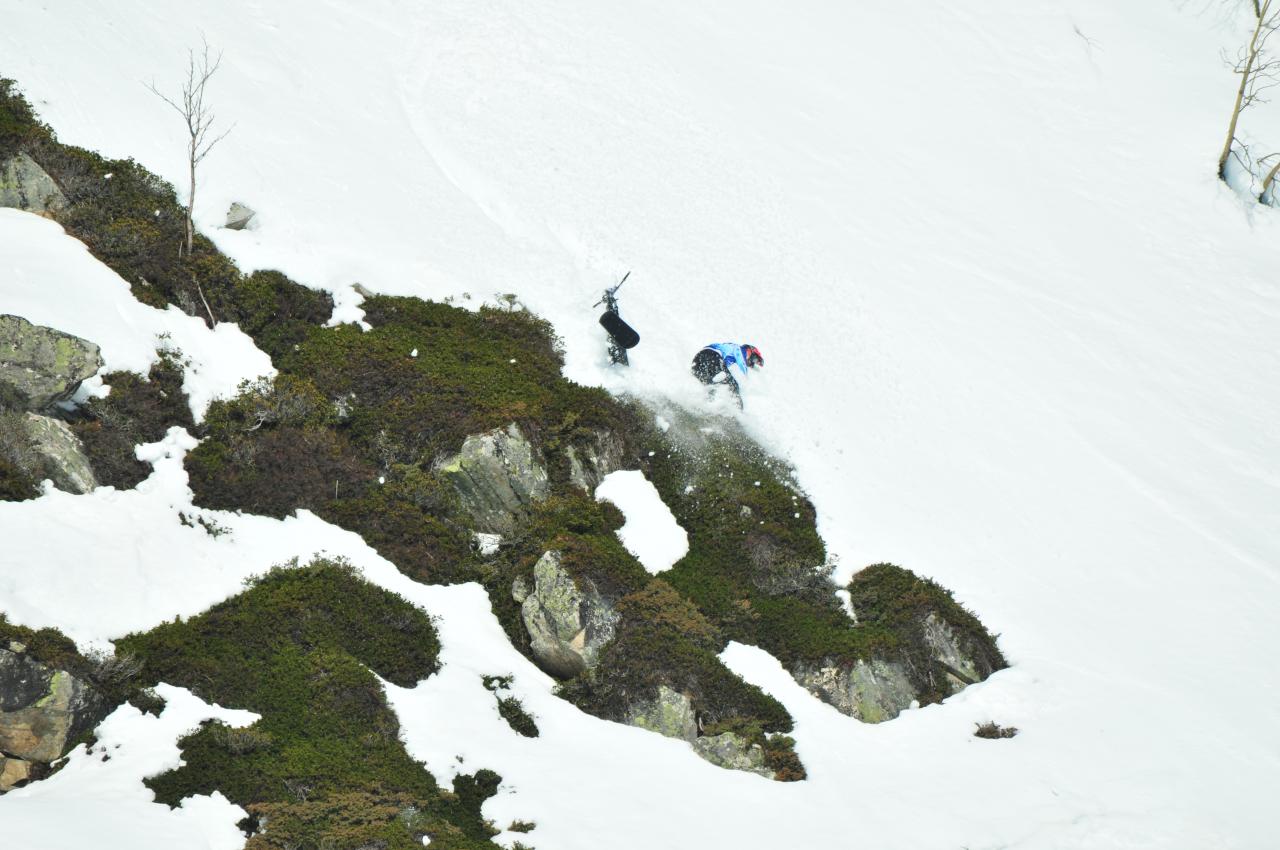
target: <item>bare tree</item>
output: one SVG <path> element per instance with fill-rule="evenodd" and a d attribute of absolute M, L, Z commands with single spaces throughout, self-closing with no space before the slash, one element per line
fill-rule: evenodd
<path fill-rule="evenodd" d="M 189 50 L 188 76 L 182 87 L 181 97 L 175 100 L 161 92 L 153 82 L 147 85 L 148 89 L 181 115 L 189 133 L 188 149 L 189 191 L 185 212 L 185 251 L 189 255 L 193 249 L 194 237 L 193 213 L 197 184 L 196 174 L 198 165 L 216 144 L 226 137 L 233 127 L 216 136 L 211 136 L 215 115 L 205 100 L 206 86 L 221 65 L 222 52 L 211 58 L 208 42 L 202 38 L 202 51 L 198 56 L 193 49 Z"/>
<path fill-rule="evenodd" d="M 1237 139 L 1237 128 L 1241 114 L 1256 102 L 1264 102 L 1261 95 L 1267 90 L 1280 83 L 1280 60 L 1267 54 L 1267 43 L 1280 25 L 1280 4 L 1273 0 L 1253 0 L 1256 22 L 1250 41 L 1239 52 L 1233 65 L 1233 72 L 1241 77 L 1222 150 L 1218 162 L 1218 176 L 1225 180 L 1226 168 Z M 1264 195 L 1275 173 L 1273 169 L 1264 186 Z"/>

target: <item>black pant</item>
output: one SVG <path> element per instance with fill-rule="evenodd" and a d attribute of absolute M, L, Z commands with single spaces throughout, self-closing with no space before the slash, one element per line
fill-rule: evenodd
<path fill-rule="evenodd" d="M 705 348 L 696 354 L 692 364 L 692 372 L 702 383 L 710 385 L 726 385 L 731 391 L 735 397 L 740 399 L 740 389 L 737 382 L 729 371 L 722 356 L 715 349 Z"/>

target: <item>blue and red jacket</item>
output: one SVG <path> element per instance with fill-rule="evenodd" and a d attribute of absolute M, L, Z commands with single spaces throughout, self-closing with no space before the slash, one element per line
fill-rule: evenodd
<path fill-rule="evenodd" d="M 732 373 L 731 367 L 736 367 L 744 378 L 748 372 L 746 355 L 741 345 L 733 343 L 712 343 L 704 348 L 716 351 L 721 357 L 724 362 L 726 371 Z"/>

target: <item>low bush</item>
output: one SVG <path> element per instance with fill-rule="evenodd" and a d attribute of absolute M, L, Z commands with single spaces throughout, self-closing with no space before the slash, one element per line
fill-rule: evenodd
<path fill-rule="evenodd" d="M 989 721 L 988 723 L 976 724 L 975 737 L 987 739 L 1005 739 L 1015 737 L 1019 731 L 1017 727 L 1003 727 L 993 721 Z"/>
<path fill-rule="evenodd" d="M 183 374 L 180 364 L 172 357 L 161 357 L 145 378 L 130 372 L 115 372 L 104 376 L 104 382 L 112 389 L 106 397 L 92 399 L 80 407 L 70 427 L 81 441 L 99 484 L 124 489 L 132 489 L 150 474 L 151 466 L 136 459 L 135 449 L 138 445 L 155 442 L 163 438 L 171 426 L 180 426 L 192 430 L 194 425 L 187 397 L 183 388 Z"/>
<path fill-rule="evenodd" d="M 40 494 L 39 487 L 31 476 L 4 456 L 0 454 L 0 501 L 20 501 L 35 498 Z"/>
<path fill-rule="evenodd" d="M 117 643 L 143 662 L 142 680 L 186 686 L 208 701 L 255 710 L 262 718 L 245 730 L 210 722 L 181 741 L 185 766 L 148 780 L 159 801 L 174 805 L 187 796 L 218 790 L 266 821 L 266 829 L 252 839 L 254 847 L 319 846 L 325 839 L 340 843 L 353 834 L 394 847 L 419 846 L 435 821 L 453 825 L 462 837 L 458 847 L 487 847 L 492 829 L 478 816 L 483 791 L 471 790 L 471 798 L 442 792 L 422 765 L 408 756 L 399 738 L 399 721 L 387 704 L 378 677 L 408 687 L 437 670 L 439 642 L 429 617 L 405 600 L 364 582 L 352 568 L 340 562 L 318 561 L 304 567 L 279 567 L 252 581 L 244 592 L 187 621 L 174 621 Z M 492 792 L 498 780 L 486 780 L 482 787 Z"/>

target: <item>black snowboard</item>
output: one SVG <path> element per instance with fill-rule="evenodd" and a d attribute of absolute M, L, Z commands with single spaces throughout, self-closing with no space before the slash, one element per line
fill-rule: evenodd
<path fill-rule="evenodd" d="M 612 339 L 623 349 L 630 349 L 638 345 L 640 338 L 639 334 L 621 318 L 619 314 L 608 310 L 600 316 L 599 322 L 605 329 Z"/>

